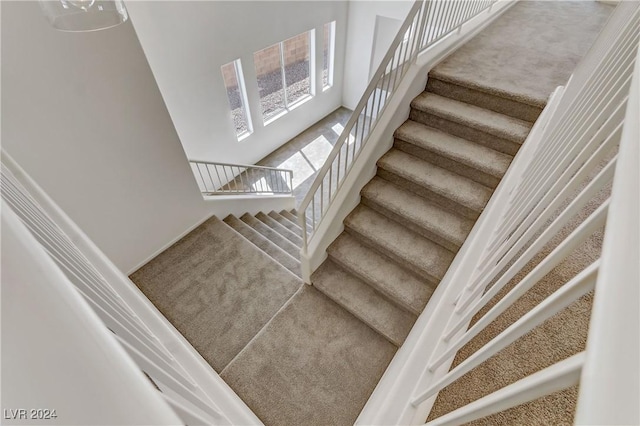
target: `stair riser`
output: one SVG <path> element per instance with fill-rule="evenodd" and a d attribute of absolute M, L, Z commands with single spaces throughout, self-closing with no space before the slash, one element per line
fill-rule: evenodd
<path fill-rule="evenodd" d="M 455 254 L 459 249 L 462 242 L 458 246 L 456 242 L 450 241 L 444 236 L 438 234 L 428 229 L 426 229 L 402 216 L 395 213 L 389 210 L 383 206 L 370 199 L 363 197 L 361 203 L 373 209 L 379 213 L 401 224 L 407 228 L 442 246 Z"/>
<path fill-rule="evenodd" d="M 335 263 L 340 265 L 342 269 L 355 276 L 387 296 L 389 300 L 397 301 L 396 306 L 408 307 L 407 312 L 418 313 L 422 311 L 434 291 L 434 287 L 426 284 L 425 280 L 419 278 L 410 271 L 403 268 L 388 257 L 362 244 L 347 233 L 343 233 L 327 250 L 328 255 L 333 259 L 338 259 Z"/>
<path fill-rule="evenodd" d="M 418 277 L 427 281 L 427 282 L 435 287 L 439 283 L 440 279 L 430 274 L 419 266 L 412 263 L 403 258 L 398 256 L 391 251 L 380 245 L 375 241 L 360 233 L 356 230 L 348 226 L 345 226 L 345 231 L 355 238 L 359 239 L 363 244 L 390 258 L 406 269 L 412 272 Z"/>
<path fill-rule="evenodd" d="M 294 214 L 287 211 L 282 211 L 279 213 L 283 215 L 283 216 L 299 226 L 298 218 L 297 217 L 297 213 Z M 312 227 L 311 222 L 308 218 L 307 221 L 307 232 L 312 232 L 313 228 Z"/>
<path fill-rule="evenodd" d="M 542 111 L 540 107 L 533 106 L 510 99 L 451 83 L 443 81 L 429 75 L 426 89 L 430 92 L 446 97 L 477 106 L 532 123 L 536 121 Z"/>
<path fill-rule="evenodd" d="M 451 121 L 423 111 L 412 108 L 410 114 L 410 119 L 448 133 L 486 146 L 497 151 L 513 156 L 517 153 L 521 143 L 519 143 L 496 136 L 458 122 Z"/>
<path fill-rule="evenodd" d="M 401 309 L 389 301 L 375 289 L 332 262 L 329 258 L 312 276 L 313 286 L 353 315 L 359 319 L 394 345 L 400 346 L 403 342 L 417 318 L 415 315 Z"/>
<path fill-rule="evenodd" d="M 245 223 L 272 243 L 276 245 L 292 257 L 297 258 L 300 249 L 269 227 L 252 216 L 245 214 L 240 219 Z"/>
<path fill-rule="evenodd" d="M 346 303 L 344 303 L 338 298 L 333 296 L 333 294 L 322 287 L 314 284 L 314 287 L 338 305 L 379 334 L 396 347 L 400 347 L 404 341 L 404 339 L 402 340 L 395 339 L 376 326 L 370 321 L 365 317 L 349 307 Z"/>
<path fill-rule="evenodd" d="M 349 273 L 365 282 L 374 289 L 382 296 L 391 303 L 403 310 L 412 314 L 419 315 L 424 307 L 423 305 L 420 310 L 418 310 L 405 303 L 400 300 L 396 299 L 393 295 L 386 292 L 384 288 L 378 286 L 376 282 L 371 281 L 365 276 L 353 269 L 346 263 L 342 262 L 340 256 L 333 255 L 331 251 L 328 251 L 328 255 L 331 260 Z"/>
<path fill-rule="evenodd" d="M 444 196 L 438 194 L 422 186 L 401 177 L 378 166 L 377 175 L 405 189 L 425 198 L 442 207 L 449 210 L 454 214 L 458 214 L 466 218 L 475 220 L 479 217 L 480 212 L 460 204 Z"/>
<path fill-rule="evenodd" d="M 273 259 L 301 279 L 300 262 L 280 248 L 268 240 L 248 225 L 239 219 L 234 218 L 230 216 L 224 219 L 225 223 L 257 247 L 273 258 Z"/>
<path fill-rule="evenodd" d="M 446 157 L 440 155 L 434 152 L 423 149 L 415 145 L 396 138 L 394 144 L 396 148 L 422 159 L 442 168 L 453 172 L 493 189 L 497 186 L 500 181 L 499 177 L 492 176 L 475 168 L 466 165 Z"/>
<path fill-rule="evenodd" d="M 262 213 L 256 214 L 256 218 L 262 222 L 267 226 L 272 229 L 279 235 L 287 240 L 295 246 L 298 252 L 302 244 L 301 238 L 296 235 L 285 227 L 277 222 L 276 220 Z M 298 254 L 293 256 L 297 258 Z"/>
<path fill-rule="evenodd" d="M 269 216 L 285 227 L 296 235 L 301 238 L 302 236 L 302 231 L 297 225 L 286 218 L 282 216 L 275 212 L 270 212 Z"/>

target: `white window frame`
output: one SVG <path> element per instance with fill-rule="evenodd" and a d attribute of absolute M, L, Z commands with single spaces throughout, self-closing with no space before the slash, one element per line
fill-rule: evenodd
<path fill-rule="evenodd" d="M 326 86 L 322 80 L 322 90 L 325 91 L 333 87 L 334 83 L 334 76 L 335 54 L 335 47 L 336 21 L 334 20 L 324 24 L 323 27 L 323 42 L 324 44 L 324 30 L 328 24 L 329 28 L 328 50 L 327 59 L 328 63 L 327 72 L 327 82 Z M 322 71 L 324 72 L 325 67 L 324 60 L 324 54 L 323 57 L 323 64 Z M 323 44 L 323 52 L 325 47 Z"/>
<path fill-rule="evenodd" d="M 242 67 L 241 59 L 238 58 L 221 66 L 221 72 L 223 76 L 223 82 L 227 96 L 227 100 L 230 112 L 232 112 L 232 106 L 228 94 L 228 90 L 223 71 L 224 67 L 229 65 L 233 65 L 235 73 L 241 103 L 241 107 L 247 127 L 245 131 L 238 133 L 235 126 L 232 115 L 230 118 L 238 142 L 244 140 L 253 133 L 253 128 L 246 89 Z"/>
<path fill-rule="evenodd" d="M 280 67 L 283 91 L 284 109 L 265 119 L 264 112 L 261 111 L 263 122 L 265 126 L 276 120 L 292 110 L 312 99 L 315 95 L 315 83 L 316 79 L 315 64 L 315 29 L 311 29 L 264 48 L 254 53 L 254 59 L 256 53 L 274 46 L 279 46 L 280 58 Z M 289 40 L 305 33 L 308 34 L 309 56 L 309 94 L 306 95 L 290 103 L 288 98 L 286 76 L 286 68 L 284 54 L 284 43 Z"/>

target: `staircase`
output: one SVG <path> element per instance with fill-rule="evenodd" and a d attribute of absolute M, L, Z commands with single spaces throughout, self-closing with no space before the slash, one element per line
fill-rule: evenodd
<path fill-rule="evenodd" d="M 543 89 L 536 98 L 497 89 L 482 78 L 473 83 L 462 77 L 488 77 L 512 87 L 542 80 L 548 88 L 564 82 L 554 66 L 578 51 L 576 43 L 556 31 L 565 28 L 586 44 L 599 26 L 588 23 L 596 4 L 576 15 L 577 2 L 542 3 L 520 2 L 494 29 L 493 40 L 513 42 L 518 28 L 552 21 L 547 30 L 533 25 L 512 46 L 496 43 L 465 58 L 458 74 L 442 64 L 431 70 L 425 92 L 413 99 L 409 119 L 395 130 L 393 148 L 377 159 L 377 174 L 360 190 L 360 204 L 344 219 L 344 230 L 327 249 L 328 257 L 311 277 L 312 285 L 303 285 L 299 252 L 309 255 L 309 238 L 327 231 L 317 226 L 326 213 L 324 176 L 328 176 L 328 203 L 351 197 L 331 197 L 332 176 L 338 191 L 342 148 L 336 142 L 337 167 L 328 161 L 317 174 L 320 208 L 312 203 L 313 221 L 298 226 L 295 210 L 212 217 L 130 276 L 146 298 L 44 191 L 3 149 L 2 154 L 3 250 L 3 295 L 10 296 L 9 373 L 13 400 L 61 400 L 67 407 L 59 424 L 250 424 L 289 425 L 406 424 L 532 424 L 638 424 L 638 287 L 638 200 L 640 81 L 640 9 L 637 2 L 622 2 L 566 87 L 556 90 L 540 123 L 511 165 L 548 95 Z M 392 45 L 398 50 L 382 64 L 345 131 L 337 138 L 356 161 L 364 143 L 384 143 L 370 132 L 390 93 L 396 93 L 398 75 L 445 35 L 469 31 L 470 11 L 491 13 L 510 1 L 416 2 Z M 254 194 L 283 197 L 281 208 L 292 204 L 292 172 L 264 167 L 193 161 L 192 166 L 203 196 Z M 540 79 L 525 72 L 513 80 L 496 71 L 513 63 L 519 72 L 540 68 Z M 563 14 L 591 28 L 586 32 L 552 19 Z M 46 311 L 47 322 L 33 321 L 31 313 Z M 39 382 L 37 393 L 23 386 L 25 380 Z M 19 421 L 22 409 L 4 410 Z M 42 338 L 53 329 L 56 345 Z M 533 62 L 518 60 L 514 47 Z M 264 170 L 257 180 L 247 169 Z M 313 254 L 324 255 L 324 239 Z M 349 169 L 344 155 L 343 184 Z M 23 155 L 29 169 L 38 165 Z M 411 339 L 404 342 L 419 315 Z"/>
<path fill-rule="evenodd" d="M 529 131 L 539 108 L 468 86 L 437 74 L 437 67 L 430 75 L 426 90 L 412 101 L 409 119 L 396 130 L 394 146 L 378 161 L 377 175 L 361 190 L 361 202 L 344 221 L 345 231 L 328 247 L 328 258 L 312 276 L 313 292 L 322 292 L 328 299 L 353 315 L 353 321 L 362 322 L 394 347 L 400 347 L 460 248 Z M 226 217 L 222 221 L 213 217 L 130 277 L 159 309 L 187 338 L 220 374 L 244 351 L 252 352 L 252 344 L 302 286 L 299 256 L 303 235 L 294 210 Z M 300 295 L 300 299 L 319 296 Z M 344 324 L 353 322 L 342 318 Z"/>
<path fill-rule="evenodd" d="M 430 72 L 426 90 L 412 101 L 409 119 L 394 132 L 394 146 L 377 161 L 377 174 L 362 188 L 360 204 L 344 219 L 344 232 L 327 248 L 328 258 L 311 276 L 312 286 L 302 285 L 299 255 L 303 242 L 296 210 L 212 218 L 131 276 L 134 282 L 265 424 L 352 424 L 443 277 L 528 134 L 541 109 L 539 105 L 485 88 L 474 86 L 441 72 L 436 68 Z"/>
<path fill-rule="evenodd" d="M 299 254 L 302 243 L 300 227 L 293 221 L 295 217 L 293 213 L 284 210 L 279 213 L 274 211 L 267 214 L 260 212 L 254 216 L 247 213 L 238 218 L 232 214 L 225 218 L 224 222 L 299 278 L 301 277 L 300 269 Z"/>
<path fill-rule="evenodd" d="M 451 263 L 527 135 L 541 108 L 440 76 L 435 69 L 429 76 L 426 90 L 412 101 L 409 119 L 396 130 L 394 146 L 378 161 L 377 175 L 361 190 L 361 202 L 344 221 L 345 230 L 328 249 L 328 258 L 312 276 L 312 284 L 318 289 L 397 346 L 401 345 Z"/>
<path fill-rule="evenodd" d="M 301 229 L 294 223 L 295 211 L 273 212 L 227 216 L 223 221 L 213 216 L 129 277 L 161 312 L 187 339 L 207 362 L 265 424 L 352 424 L 396 352 L 397 347 L 312 286 L 304 285 L 301 279 L 298 257 Z"/>
<path fill-rule="evenodd" d="M 193 345 L 222 378 L 265 424 L 353 424 L 365 405 L 379 405 L 373 390 L 384 382 L 383 374 L 432 296 L 544 107 L 535 100 L 466 81 L 438 66 L 430 71 L 426 90 L 413 100 L 408 120 L 395 130 L 393 147 L 377 161 L 377 174 L 362 188 L 360 203 L 344 220 L 344 232 L 327 248 L 328 259 L 311 275 L 311 286 L 302 285 L 299 254 L 304 241 L 295 210 L 212 218 L 133 275 L 132 280 Z M 317 222 L 305 224 L 307 237 L 318 229 Z M 455 288 L 449 280 L 446 291 Z M 439 407 L 450 407 L 441 401 Z"/>

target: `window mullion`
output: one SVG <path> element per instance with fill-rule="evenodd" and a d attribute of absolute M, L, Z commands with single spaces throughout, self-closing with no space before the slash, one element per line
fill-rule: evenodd
<path fill-rule="evenodd" d="M 246 90 L 244 86 L 244 79 L 241 74 L 240 67 L 241 66 L 239 60 L 237 60 L 234 67 L 237 81 L 238 83 L 239 95 L 243 104 L 242 113 L 247 126 L 246 132 L 251 133 L 253 130 L 251 122 L 248 111 L 248 105 L 246 97 Z"/>
<path fill-rule="evenodd" d="M 284 104 L 286 109 L 288 110 L 289 108 L 287 91 L 286 76 L 285 70 L 284 53 L 284 44 L 285 43 L 281 42 L 279 43 L 280 47 L 281 72 L 283 85 Z"/>
<path fill-rule="evenodd" d="M 238 140 L 252 133 L 253 130 L 249 114 L 247 98 L 240 58 L 228 63 L 221 67 L 222 78 L 227 96 L 229 104 L 231 120 L 234 127 L 235 133 Z"/>

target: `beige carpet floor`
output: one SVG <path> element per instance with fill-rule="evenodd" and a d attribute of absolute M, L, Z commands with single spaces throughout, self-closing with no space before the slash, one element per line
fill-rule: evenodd
<path fill-rule="evenodd" d="M 597 1 L 520 1 L 481 33 L 434 68 L 431 73 L 439 78 L 511 97 L 519 101 L 544 107 L 550 93 L 560 84 L 566 82 L 578 62 L 592 44 L 613 8 Z"/>
<path fill-rule="evenodd" d="M 222 377 L 267 425 L 348 425 L 354 422 L 396 351 L 396 347 L 362 322 L 311 286 L 304 286 L 247 347 L 236 358 L 222 373 Z"/>

